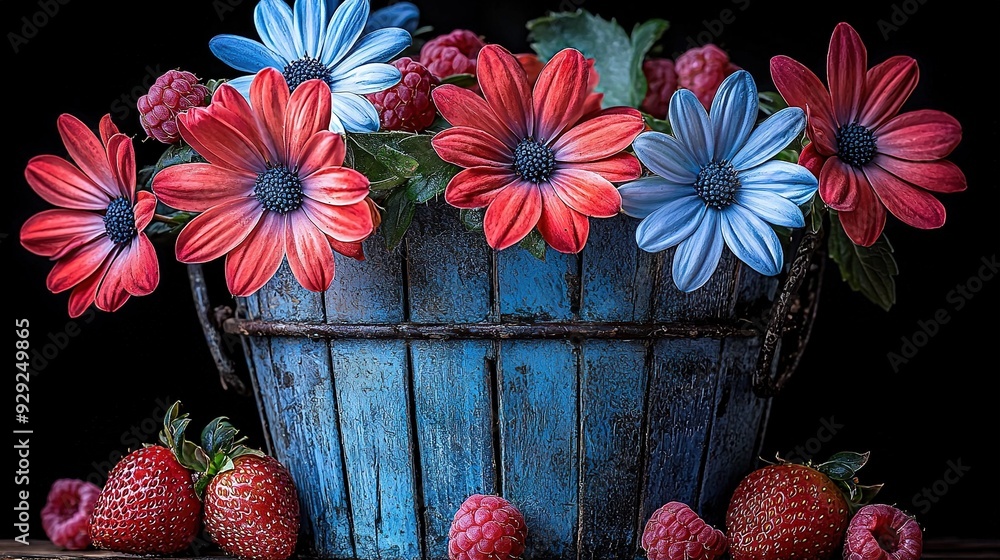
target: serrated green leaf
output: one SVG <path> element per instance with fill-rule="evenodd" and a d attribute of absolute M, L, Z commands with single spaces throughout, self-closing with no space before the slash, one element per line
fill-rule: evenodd
<path fill-rule="evenodd" d="M 536 258 L 542 261 L 546 260 L 545 259 L 547 244 L 537 230 L 532 230 L 527 236 L 520 241 L 518 245 L 522 248 L 526 250 Z"/>
<path fill-rule="evenodd" d="M 380 228 L 383 232 L 388 251 L 393 251 L 403 239 L 414 215 L 415 209 L 415 204 L 402 189 L 392 192 L 385 200 Z"/>
<path fill-rule="evenodd" d="M 839 266 L 842 279 L 847 282 L 850 287 L 887 311 L 894 305 L 896 296 L 894 276 L 898 275 L 898 268 L 893 256 L 893 248 L 884 234 L 870 247 L 865 247 L 854 244 L 847 235 L 835 213 L 830 212 L 830 232 L 828 244 L 830 256 Z"/>
<path fill-rule="evenodd" d="M 483 231 L 483 226 L 485 211 L 482 209 L 460 209 L 459 214 L 460 222 L 470 231 Z"/>
<path fill-rule="evenodd" d="M 604 93 L 604 106 L 625 106 L 637 108 L 641 104 L 646 92 L 646 85 L 641 66 L 645 54 L 667 28 L 667 21 L 654 19 L 633 29 L 635 34 L 632 38 L 616 20 L 606 20 L 583 9 L 578 9 L 574 12 L 559 12 L 531 20 L 527 24 L 531 47 L 543 62 L 565 48 L 575 48 L 589 58 L 595 59 L 595 69 L 601 78 L 595 90 Z"/>

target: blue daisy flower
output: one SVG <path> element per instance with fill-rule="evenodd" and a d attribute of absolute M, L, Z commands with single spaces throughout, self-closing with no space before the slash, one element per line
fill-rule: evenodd
<path fill-rule="evenodd" d="M 641 133 L 632 144 L 636 156 L 654 174 L 620 186 L 623 213 L 641 219 L 635 237 L 640 248 L 651 253 L 677 246 L 672 265 L 675 286 L 688 293 L 704 285 L 715 271 L 724 247 L 728 247 L 739 259 L 758 272 L 769 277 L 779 273 L 783 265 L 782 247 L 772 225 L 796 228 L 805 226 L 800 206 L 811 200 L 818 187 L 818 180 L 803 165 L 771 159 L 802 133 L 807 119 L 801 108 L 791 107 L 777 112 L 755 127 L 758 110 L 758 89 L 748 71 L 740 70 L 730 75 L 720 86 L 708 113 L 693 92 L 682 88 L 672 95 L 667 113 L 673 135 L 652 131 Z"/>
<path fill-rule="evenodd" d="M 227 82 L 249 99 L 249 88 L 255 74 L 263 68 L 274 67 L 282 72 L 291 89 L 309 79 L 320 78 L 330 86 L 332 101 L 331 129 L 340 132 L 373 132 L 379 130 L 379 115 L 372 103 L 365 98 L 365 94 L 378 92 L 396 85 L 401 78 L 400 71 L 388 62 L 412 43 L 411 32 L 399 27 L 384 27 L 364 33 L 369 20 L 370 0 L 345 0 L 343 4 L 327 0 L 295 0 L 292 8 L 283 0 L 260 0 L 254 11 L 255 26 L 261 38 L 260 42 L 244 37 L 226 34 L 213 37 L 209 43 L 210 50 L 222 61 L 235 69 L 252 73 Z M 392 8 L 392 12 L 380 14 L 377 22 L 397 21 L 412 24 L 412 10 L 404 3 L 401 8 Z"/>

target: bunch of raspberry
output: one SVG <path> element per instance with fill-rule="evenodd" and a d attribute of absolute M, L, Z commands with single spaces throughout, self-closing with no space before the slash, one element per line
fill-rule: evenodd
<path fill-rule="evenodd" d="M 140 115 L 140 122 L 147 135 L 165 144 L 174 144 L 180 140 L 176 120 L 178 114 L 194 107 L 203 105 L 209 95 L 209 89 L 200 83 L 197 77 L 191 72 L 175 70 L 170 70 L 158 77 L 147 93 L 139 98 L 137 104 Z"/>
<path fill-rule="evenodd" d="M 678 87 L 691 90 L 706 108 L 710 107 L 713 99 L 718 88 L 725 78 L 740 68 L 731 62 L 728 54 L 716 45 L 710 43 L 700 47 L 692 48 L 677 57 L 675 64 Z"/>
<path fill-rule="evenodd" d="M 658 119 L 666 119 L 670 98 L 677 88 L 678 84 L 678 77 L 673 60 L 664 58 L 652 58 L 644 61 L 642 69 L 648 84 L 647 92 L 640 106 L 641 110 Z"/>
<path fill-rule="evenodd" d="M 432 124 L 436 116 L 436 109 L 431 97 L 431 89 L 439 84 L 439 80 L 422 64 L 407 57 L 402 57 L 390 63 L 401 71 L 402 77 L 398 84 L 385 90 L 366 96 L 376 108 L 380 116 L 380 127 L 384 130 L 416 132 L 422 131 Z"/>
<path fill-rule="evenodd" d="M 476 74 L 476 68 L 478 53 L 485 44 L 481 37 L 473 32 L 465 29 L 456 29 L 449 33 L 428 40 L 421 48 L 418 60 L 435 76 L 440 80 L 457 74 Z"/>

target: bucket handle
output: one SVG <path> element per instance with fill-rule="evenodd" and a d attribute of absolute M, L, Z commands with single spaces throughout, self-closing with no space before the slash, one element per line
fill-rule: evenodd
<path fill-rule="evenodd" d="M 187 264 L 187 270 L 191 289 L 199 322 L 209 349 L 217 368 L 221 385 L 224 390 L 231 390 L 241 396 L 253 396 L 252 392 L 238 375 L 233 361 L 227 354 L 223 346 L 221 323 L 232 313 L 228 307 L 220 306 L 213 309 L 210 303 L 204 273 L 200 264 Z"/>
<path fill-rule="evenodd" d="M 759 397 L 771 397 L 777 395 L 797 368 L 809 339 L 815 319 L 825 266 L 826 256 L 823 246 L 825 229 L 816 232 L 808 230 L 802 235 L 793 260 L 779 292 L 771 309 L 753 377 L 753 390 Z M 780 342 L 782 351 L 777 350 Z"/>

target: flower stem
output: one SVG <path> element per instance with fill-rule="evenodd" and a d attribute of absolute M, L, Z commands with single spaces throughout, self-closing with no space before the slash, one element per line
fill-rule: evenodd
<path fill-rule="evenodd" d="M 182 225 L 184 222 L 175 219 L 159 214 L 154 214 L 153 220 L 165 223 L 172 225 Z"/>

